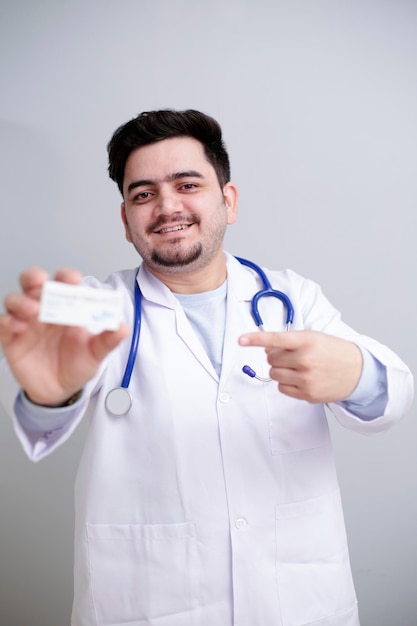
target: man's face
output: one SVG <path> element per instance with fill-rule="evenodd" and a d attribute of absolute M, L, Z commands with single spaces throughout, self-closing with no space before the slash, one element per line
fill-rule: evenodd
<path fill-rule="evenodd" d="M 180 137 L 163 140 L 134 150 L 128 158 L 124 172 L 122 214 L 127 240 L 132 243 L 148 267 L 156 273 L 169 273 L 201 269 L 222 257 L 222 242 L 227 225 L 236 221 L 237 190 L 232 183 L 227 183 L 221 190 L 214 168 L 208 161 L 200 142 L 190 137 Z"/>

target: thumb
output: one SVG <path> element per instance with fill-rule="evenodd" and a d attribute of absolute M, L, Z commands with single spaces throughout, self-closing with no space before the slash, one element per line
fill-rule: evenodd
<path fill-rule="evenodd" d="M 128 336 L 130 332 L 130 328 L 128 324 L 122 323 L 120 327 L 117 331 L 105 331 L 92 337 L 91 342 L 91 351 L 95 359 L 100 362 L 114 349 L 120 344 L 120 342 Z"/>

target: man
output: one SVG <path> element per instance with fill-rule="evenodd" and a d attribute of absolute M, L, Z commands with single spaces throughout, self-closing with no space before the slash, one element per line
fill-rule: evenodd
<path fill-rule="evenodd" d="M 75 595 L 72 625 L 235 626 L 355 626 L 359 624 L 339 493 L 324 407 L 325 403 L 345 427 L 365 433 L 382 431 L 408 410 L 412 397 L 412 376 L 400 359 L 385 347 L 347 327 L 316 285 L 291 272 L 266 272 L 274 288 L 286 293 L 295 309 L 291 332 L 285 332 L 286 308 L 274 298 L 266 298 L 262 311 L 267 331 L 259 332 L 251 314 L 250 300 L 260 288 L 259 276 L 223 250 L 224 230 L 237 218 L 237 189 L 230 179 L 229 163 L 218 123 L 198 111 L 168 111 L 145 112 L 118 129 L 109 143 L 109 172 L 122 194 L 121 214 L 127 237 L 144 260 L 139 269 L 114 273 L 105 283 L 123 293 L 125 322 L 118 330 L 91 335 L 86 329 L 44 324 L 37 320 L 41 288 L 48 275 L 35 267 L 21 276 L 22 293 L 7 295 L 0 323 L 0 337 L 7 362 L 2 363 L 1 394 L 28 456 L 36 462 L 67 440 L 83 416 L 91 421 L 76 483 Z M 134 402 L 125 416 L 114 417 L 105 401 L 110 391 L 119 386 L 128 358 L 135 316 L 134 297 L 136 283 L 140 289 L 142 314 L 139 347 L 129 387 Z M 82 281 L 79 272 L 62 269 L 54 279 L 72 284 Z M 265 379 L 269 375 L 275 383 L 248 379 L 241 371 L 246 362 Z M 98 287 L 101 283 L 89 277 L 85 283 Z"/>

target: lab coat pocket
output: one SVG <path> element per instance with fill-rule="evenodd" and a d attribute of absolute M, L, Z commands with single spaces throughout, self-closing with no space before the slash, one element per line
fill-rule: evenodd
<path fill-rule="evenodd" d="M 277 455 L 322 447 L 328 443 L 329 435 L 327 419 L 322 405 L 315 405 L 299 400 L 294 399 L 279 392 L 273 384 L 267 382 L 265 391 L 271 449 L 272 455 Z"/>
<path fill-rule="evenodd" d="M 325 624 L 339 624 L 338 620 L 333 621 L 329 618 L 354 610 L 356 600 L 351 573 L 343 515 L 339 491 L 304 501 L 276 506 L 277 577 L 283 626 L 300 626 L 328 618 Z"/>
<path fill-rule="evenodd" d="M 173 626 L 187 626 L 192 624 L 192 612 L 197 601 L 199 573 L 197 547 L 194 524 L 189 522 L 174 524 L 146 525 L 87 525 L 93 602 L 98 624 L 115 626 L 121 624 L 152 624 L 162 617 L 170 617 L 169 624 Z"/>

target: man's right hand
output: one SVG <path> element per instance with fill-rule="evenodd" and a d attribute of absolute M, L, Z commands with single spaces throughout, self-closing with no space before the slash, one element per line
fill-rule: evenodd
<path fill-rule="evenodd" d="M 80 390 L 96 373 L 102 360 L 129 334 L 129 326 L 123 323 L 117 331 L 106 331 L 94 336 L 84 328 L 49 324 L 38 321 L 40 299 L 43 283 L 49 278 L 47 273 L 39 268 L 30 268 L 19 277 L 22 292 L 9 294 L 4 301 L 6 313 L 0 316 L 0 340 L 4 354 L 15 377 L 28 396 L 33 402 L 47 406 L 58 406 L 63 404 L 74 394 Z M 77 270 L 63 269 L 56 273 L 54 280 L 72 284 L 81 283 L 82 276 Z"/>

